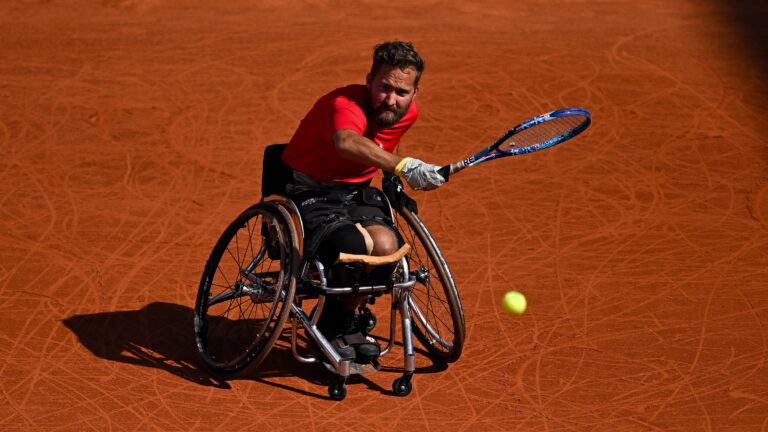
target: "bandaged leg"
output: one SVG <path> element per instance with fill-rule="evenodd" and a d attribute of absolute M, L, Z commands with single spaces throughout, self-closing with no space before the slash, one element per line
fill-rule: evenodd
<path fill-rule="evenodd" d="M 320 259 L 329 271 L 329 286 L 353 286 L 357 284 L 381 284 L 387 282 L 392 272 L 391 268 L 405 256 L 411 248 L 407 245 L 399 246 L 399 241 L 393 230 L 382 224 L 361 222 L 354 224 L 345 224 L 329 233 L 318 249 Z M 378 343 L 369 337 L 365 329 L 368 323 L 361 321 L 355 311 L 366 303 L 367 296 L 328 296 L 325 307 L 318 324 L 322 333 L 339 345 L 337 351 L 349 354 L 342 346 L 353 346 L 358 362 L 370 361 L 378 357 L 380 350 Z"/>

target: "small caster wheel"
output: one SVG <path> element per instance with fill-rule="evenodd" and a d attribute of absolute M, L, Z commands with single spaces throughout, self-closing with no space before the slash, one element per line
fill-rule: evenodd
<path fill-rule="evenodd" d="M 395 395 L 403 397 L 409 395 L 411 392 L 413 387 L 409 376 L 404 376 L 394 380 L 393 385 L 393 391 Z"/>
<path fill-rule="evenodd" d="M 344 380 L 339 380 L 329 386 L 328 391 L 329 396 L 332 400 L 339 401 L 343 400 L 346 396 L 346 385 Z"/>

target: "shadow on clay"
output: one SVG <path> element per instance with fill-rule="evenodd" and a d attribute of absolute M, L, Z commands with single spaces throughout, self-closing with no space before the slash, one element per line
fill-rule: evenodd
<path fill-rule="evenodd" d="M 194 312 L 191 308 L 171 303 L 155 302 L 137 310 L 75 315 L 63 320 L 63 324 L 77 336 L 81 344 L 99 358 L 135 365 L 160 369 L 194 383 L 224 389 L 232 388 L 227 381 L 211 374 L 205 367 L 197 350 L 193 328 Z M 294 359 L 288 344 L 288 332 L 284 328 L 283 340 L 274 346 L 264 361 L 253 371 L 241 376 L 238 380 L 253 380 L 308 396 L 329 399 L 325 393 L 318 394 L 277 382 L 271 379 L 293 376 L 318 385 L 329 385 L 336 377 L 319 364 L 303 364 Z M 361 382 L 371 389 L 386 394 L 392 394 L 391 389 L 385 389 L 362 376 L 351 376 L 350 385 Z M 448 367 L 444 364 L 435 363 L 417 369 L 416 374 L 442 372 Z M 384 366 L 383 372 L 400 372 L 398 368 Z M 416 349 L 417 355 L 428 356 L 425 351 Z"/>

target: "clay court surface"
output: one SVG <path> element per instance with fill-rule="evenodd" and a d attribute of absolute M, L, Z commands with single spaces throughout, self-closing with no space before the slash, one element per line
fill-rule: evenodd
<path fill-rule="evenodd" d="M 768 427 L 768 160 L 763 103 L 768 96 L 763 7 L 751 5 L 740 17 L 724 3 L 687 0 L 615 2 L 548 1 L 422 2 L 294 2 L 233 0 L 204 6 L 201 2 L 107 0 L 99 1 L 6 1 L 0 10 L 0 430 L 33 430 L 506 431 L 766 431 Z M 593 113 L 594 125 L 581 137 L 547 152 L 490 163 L 464 172 L 436 192 L 416 193 L 422 216 L 442 248 L 458 284 L 464 306 L 468 335 L 462 357 L 447 368 L 434 364 L 419 350 L 413 393 L 404 399 L 389 390 L 403 363 L 397 353 L 384 358 L 385 370 L 350 384 L 344 402 L 329 401 L 325 370 L 296 363 L 282 343 L 256 373 L 228 382 L 215 381 L 203 369 L 193 340 L 193 306 L 202 267 L 221 230 L 241 211 L 259 199 L 262 149 L 268 144 L 286 141 L 316 98 L 335 87 L 364 80 L 373 44 L 393 37 L 413 41 L 428 63 L 417 100 L 423 114 L 401 144 L 401 152 L 441 165 L 465 157 L 520 120 L 558 107 L 583 106 Z M 503 294 L 512 288 L 528 295 L 529 311 L 521 317 L 506 316 L 498 305 Z"/>

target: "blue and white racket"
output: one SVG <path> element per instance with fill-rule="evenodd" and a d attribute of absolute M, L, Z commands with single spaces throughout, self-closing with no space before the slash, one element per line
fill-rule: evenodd
<path fill-rule="evenodd" d="M 567 108 L 554 111 L 534 117 L 520 124 L 509 130 L 496 140 L 493 144 L 470 157 L 459 162 L 444 166 L 438 171 L 447 181 L 450 175 L 458 172 L 468 167 L 492 160 L 505 157 L 525 154 L 543 150 L 569 140 L 584 131 L 591 123 L 591 115 L 587 110 L 580 108 Z"/>

